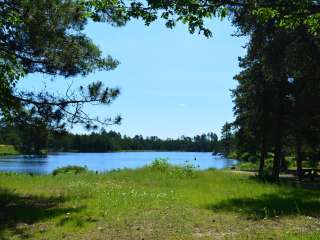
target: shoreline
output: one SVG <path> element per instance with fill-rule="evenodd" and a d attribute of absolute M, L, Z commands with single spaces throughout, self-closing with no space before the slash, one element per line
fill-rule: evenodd
<path fill-rule="evenodd" d="M 71 151 L 73 150 L 67 151 L 50 151 L 46 153 L 48 154 L 33 154 L 31 155 L 23 154 L 15 150 L 15 152 L 14 153 L 8 152 L 0 152 L 0 157 L 11 156 L 27 156 L 34 157 L 32 156 L 39 157 L 43 156 L 44 157 L 51 154 L 52 155 L 64 153 L 109 153 L 115 153 L 138 152 L 169 152 L 188 153 L 209 153 L 213 155 L 211 156 L 220 156 L 216 154 L 212 154 L 212 152 L 195 151 L 191 151 L 171 150 L 128 150 L 108 151 Z"/>

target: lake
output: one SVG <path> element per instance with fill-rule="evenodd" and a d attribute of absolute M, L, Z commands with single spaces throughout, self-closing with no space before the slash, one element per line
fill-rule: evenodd
<path fill-rule="evenodd" d="M 85 166 L 91 170 L 102 172 L 118 169 L 127 168 L 138 168 L 151 163 L 155 158 L 167 158 L 170 163 L 177 165 L 183 165 L 187 161 L 197 166 L 201 169 L 215 168 L 218 169 L 229 167 L 236 163 L 236 160 L 227 159 L 221 156 L 212 155 L 211 153 L 195 152 L 112 152 L 110 153 L 63 153 L 51 154 L 46 157 L 34 157 L 16 156 L 0 157 L 0 171 L 12 172 L 35 173 L 44 174 L 51 173 L 55 168 L 71 165 Z"/>

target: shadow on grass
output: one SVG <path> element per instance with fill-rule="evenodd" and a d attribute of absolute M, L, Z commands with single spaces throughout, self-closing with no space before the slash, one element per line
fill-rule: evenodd
<path fill-rule="evenodd" d="M 68 213 L 77 212 L 81 210 L 81 208 L 63 208 L 58 206 L 67 200 L 62 197 L 44 197 L 29 195 L 20 195 L 9 190 L 0 188 L 0 239 L 5 239 L 4 232 L 5 230 L 9 230 L 26 237 L 24 232 L 20 225 L 29 225 L 46 220 L 46 219 L 55 217 L 60 215 L 64 215 Z"/>
<path fill-rule="evenodd" d="M 315 180 L 310 180 L 310 178 L 306 177 L 300 180 L 299 180 L 297 176 L 290 174 L 280 175 L 280 181 L 278 182 L 273 181 L 272 177 L 267 175 L 266 175 L 262 177 L 255 175 L 249 177 L 251 180 L 262 183 L 267 183 L 272 184 L 283 185 L 289 187 L 296 187 L 306 189 L 310 189 L 319 190 L 320 188 L 320 180 L 318 176 Z"/>
<path fill-rule="evenodd" d="M 253 219 L 272 218 L 279 216 L 291 216 L 300 215 L 316 217 L 320 217 L 320 191 L 313 191 L 289 187 L 287 190 L 280 190 L 277 193 L 263 194 L 254 198 L 231 198 L 220 202 L 216 204 L 206 205 L 205 208 L 210 209 L 214 211 L 223 211 L 236 212 L 241 215 L 244 215 L 248 217 Z"/>

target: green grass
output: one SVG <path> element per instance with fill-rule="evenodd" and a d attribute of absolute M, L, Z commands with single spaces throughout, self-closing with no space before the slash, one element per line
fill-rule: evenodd
<path fill-rule="evenodd" d="M 0 156 L 11 155 L 16 155 L 20 153 L 16 150 L 15 149 L 12 145 L 0 145 Z"/>
<path fill-rule="evenodd" d="M 86 172 L 78 174 L 64 173 L 56 175 L 34 176 L 19 174 L 0 174 L 0 239 L 140 239 L 279 239 L 320 239 L 320 191 L 304 189 L 284 184 L 279 185 L 262 182 L 245 174 L 214 170 L 202 171 L 196 171 L 184 168 L 166 167 L 164 162 L 158 162 L 155 166 L 134 170 L 124 170 L 101 174 Z"/>

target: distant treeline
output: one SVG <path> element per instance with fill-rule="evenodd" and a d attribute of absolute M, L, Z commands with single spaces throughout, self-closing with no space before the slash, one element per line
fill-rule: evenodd
<path fill-rule="evenodd" d="M 199 135 L 192 137 L 187 137 L 183 136 L 177 139 L 161 139 L 155 136 L 148 137 L 144 137 L 140 135 L 137 135 L 133 137 L 129 137 L 113 131 L 106 132 L 105 130 L 99 133 L 92 133 L 89 135 L 83 135 L 68 133 L 59 139 L 59 138 L 52 139 L 49 144 L 49 148 L 60 149 L 67 151 L 73 150 L 87 152 L 103 152 L 108 151 L 131 150 L 156 150 L 179 151 L 199 151 L 203 152 L 218 151 L 220 150 L 219 141 L 217 135 L 212 133 Z"/>
<path fill-rule="evenodd" d="M 187 151 L 210 152 L 229 152 L 229 145 L 223 139 L 219 140 L 218 136 L 214 133 L 203 134 L 192 137 L 182 136 L 176 139 L 166 138 L 168 139 L 161 139 L 155 136 L 145 137 L 138 135 L 131 137 L 112 131 L 106 132 L 108 131 L 103 130 L 98 133 L 94 132 L 90 134 L 74 134 L 69 132 L 57 133 L 50 132 L 45 134 L 38 129 L 34 129 L 32 133 L 24 134 L 22 130 L 17 130 L 13 128 L 2 128 L 0 131 L 0 144 L 14 145 L 21 153 L 30 154 L 36 154 L 43 150 L 56 151 L 98 152 L 123 151 L 153 150 L 160 151 Z"/>

